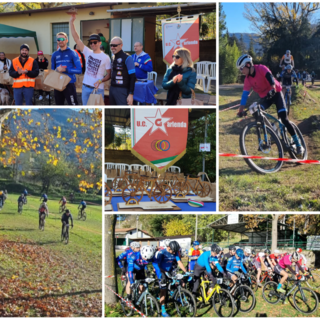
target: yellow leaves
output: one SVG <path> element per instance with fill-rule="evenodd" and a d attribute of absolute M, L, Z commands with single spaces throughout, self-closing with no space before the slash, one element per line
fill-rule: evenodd
<path fill-rule="evenodd" d="M 56 143 L 55 148 L 59 148 L 59 144 L 57 144 Z"/>
<path fill-rule="evenodd" d="M 90 163 L 90 166 L 92 172 L 94 168 L 94 164 Z"/>
<path fill-rule="evenodd" d="M 58 162 L 58 159 L 56 159 L 53 161 L 53 165 L 56 166 Z"/>
<path fill-rule="evenodd" d="M 79 178 L 82 176 L 79 174 L 76 176 Z"/>
<path fill-rule="evenodd" d="M 61 153 L 59 149 L 57 152 L 59 155 Z"/>
<path fill-rule="evenodd" d="M 48 116 L 46 117 L 50 117 L 50 114 L 49 113 L 45 114 Z"/>
<path fill-rule="evenodd" d="M 80 153 L 81 151 L 81 146 L 77 145 L 74 150 L 76 153 Z"/>
<path fill-rule="evenodd" d="M 57 138 L 61 138 L 61 128 L 62 127 L 58 126 Z"/>
<path fill-rule="evenodd" d="M 38 141 L 38 138 L 36 137 L 32 140 L 36 142 Z"/>
<path fill-rule="evenodd" d="M 11 279 L 13 280 L 19 277 L 15 275 L 13 275 Z"/>
<path fill-rule="evenodd" d="M 61 139 L 64 141 L 67 139 L 64 137 Z"/>
<path fill-rule="evenodd" d="M 25 176 L 25 172 L 23 171 L 21 171 L 21 175 L 24 176 Z"/>
<path fill-rule="evenodd" d="M 4 151 L 3 150 L 2 155 L 6 155 L 6 152 Z"/>
<path fill-rule="evenodd" d="M 34 123 L 38 126 L 40 126 L 42 124 L 39 122 Z"/>
<path fill-rule="evenodd" d="M 31 119 L 28 121 L 28 125 L 31 125 L 34 121 L 35 120 Z"/>

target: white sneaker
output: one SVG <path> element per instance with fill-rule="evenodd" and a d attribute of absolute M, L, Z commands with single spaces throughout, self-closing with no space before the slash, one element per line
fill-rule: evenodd
<path fill-rule="evenodd" d="M 39 97 L 39 101 L 43 100 L 43 96 L 41 94 Z"/>
<path fill-rule="evenodd" d="M 46 97 L 46 99 L 49 99 L 49 93 Z"/>

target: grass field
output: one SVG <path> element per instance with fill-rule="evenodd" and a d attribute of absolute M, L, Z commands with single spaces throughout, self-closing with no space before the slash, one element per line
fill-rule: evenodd
<path fill-rule="evenodd" d="M 68 204 L 74 219 L 74 228 L 70 230 L 70 238 L 68 246 L 61 242 L 61 224 L 58 203 L 59 199 L 49 199 L 48 204 L 50 215 L 46 218 L 45 231 L 38 230 L 38 209 L 40 204 L 39 197 L 28 196 L 28 204 L 23 207 L 23 211 L 21 215 L 17 213 L 17 201 L 19 194 L 10 194 L 0 214 L 0 316 L 101 316 L 102 310 L 102 207 L 95 205 L 87 205 L 87 221 L 77 221 L 78 204 Z"/>
<path fill-rule="evenodd" d="M 220 157 L 219 197 L 221 211 L 233 211 L 237 210 L 246 211 L 320 211 L 320 165 L 302 165 L 285 163 L 278 173 L 265 175 L 259 175 L 250 169 L 243 159 L 238 158 Z M 308 149 L 308 159 L 320 160 L 320 82 L 316 82 L 314 87 L 305 89 L 301 85 L 293 91 L 292 105 L 290 111 L 289 119 L 297 125 L 305 138 Z M 237 108 L 223 112 L 219 112 L 219 153 L 240 153 L 239 136 L 243 127 L 253 119 L 250 115 L 245 119 L 240 119 L 236 116 Z M 222 85 L 220 89 L 220 111 L 240 103 L 243 85 Z M 247 106 L 259 99 L 257 94 L 253 93 L 248 100 Z M 268 111 L 276 117 L 276 109 L 274 105 Z M 290 157 L 288 153 L 284 157 Z"/>

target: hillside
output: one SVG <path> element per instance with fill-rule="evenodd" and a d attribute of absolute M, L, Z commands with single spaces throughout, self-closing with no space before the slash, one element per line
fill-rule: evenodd
<path fill-rule="evenodd" d="M 233 35 L 238 39 L 240 39 L 241 35 L 242 35 L 244 43 L 245 43 L 246 47 L 247 51 L 248 50 L 250 45 L 250 40 L 253 39 L 254 49 L 256 53 L 263 49 L 262 48 L 260 44 L 258 42 L 259 36 L 258 34 L 250 33 L 230 33 L 230 36 L 234 36 Z"/>

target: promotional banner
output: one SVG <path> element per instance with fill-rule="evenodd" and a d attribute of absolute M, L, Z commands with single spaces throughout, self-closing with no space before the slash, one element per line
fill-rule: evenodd
<path fill-rule="evenodd" d="M 162 173 L 180 159 L 186 153 L 186 149 L 188 132 L 188 109 L 160 108 L 157 109 L 135 108 L 131 110 L 132 153 L 143 162 L 151 167 L 159 173 Z"/>
<path fill-rule="evenodd" d="M 162 33 L 163 59 L 165 63 L 170 65 L 173 61 L 172 56 L 175 50 L 179 48 L 187 48 L 191 53 L 191 58 L 194 63 L 199 61 L 199 15 L 194 15 L 196 16 L 182 18 L 181 20 L 162 20 Z"/>

